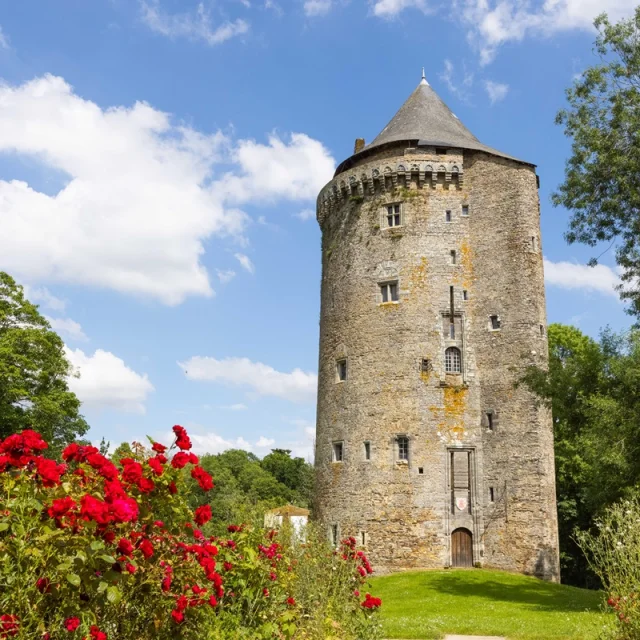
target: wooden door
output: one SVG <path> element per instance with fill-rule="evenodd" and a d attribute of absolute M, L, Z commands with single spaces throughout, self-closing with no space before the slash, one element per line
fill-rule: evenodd
<path fill-rule="evenodd" d="M 452 563 L 453 567 L 473 567 L 473 558 L 472 535 L 467 529 L 457 529 L 452 534 Z"/>

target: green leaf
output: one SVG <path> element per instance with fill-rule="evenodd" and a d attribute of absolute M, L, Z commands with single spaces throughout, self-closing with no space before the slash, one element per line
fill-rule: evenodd
<path fill-rule="evenodd" d="M 117 561 L 116 560 L 113 556 L 105 554 L 100 556 L 98 557 L 109 564 L 113 564 Z"/>
<path fill-rule="evenodd" d="M 97 591 L 98 593 L 102 593 L 108 588 L 108 584 L 106 582 L 102 581 L 101 581 L 98 586 Z"/>
<path fill-rule="evenodd" d="M 67 581 L 74 586 L 78 587 L 81 583 L 80 575 L 79 577 L 77 574 L 72 573 L 68 573 L 66 576 Z"/>
<path fill-rule="evenodd" d="M 104 549 L 105 546 L 103 541 L 99 540 L 94 540 L 90 545 L 91 550 L 96 551 L 103 549 Z"/>
<path fill-rule="evenodd" d="M 7 522 L 0 522 L 0 533 L 9 529 L 9 523 Z"/>
<path fill-rule="evenodd" d="M 121 597 L 121 593 L 118 588 L 114 586 L 110 586 L 107 590 L 107 600 L 112 604 L 116 604 L 120 601 Z"/>

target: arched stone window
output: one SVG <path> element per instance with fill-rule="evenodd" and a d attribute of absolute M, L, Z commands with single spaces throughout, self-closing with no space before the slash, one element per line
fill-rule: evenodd
<path fill-rule="evenodd" d="M 456 347 L 448 347 L 445 352 L 445 373 L 460 374 L 461 372 L 461 354 L 460 350 Z"/>

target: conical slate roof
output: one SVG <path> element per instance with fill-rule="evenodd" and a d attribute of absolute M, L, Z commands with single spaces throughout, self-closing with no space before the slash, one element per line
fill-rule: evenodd
<path fill-rule="evenodd" d="M 417 141 L 420 146 L 428 146 L 451 147 L 484 151 L 490 154 L 523 162 L 513 157 L 482 144 L 453 113 L 426 81 L 423 74 L 422 81 L 383 130 L 371 143 L 339 166 L 336 174 L 347 168 L 342 165 L 351 164 L 351 160 L 376 148 L 389 143 L 403 141 Z"/>

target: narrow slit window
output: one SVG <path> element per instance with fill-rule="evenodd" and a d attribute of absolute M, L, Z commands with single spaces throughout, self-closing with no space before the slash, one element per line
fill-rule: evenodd
<path fill-rule="evenodd" d="M 537 251 L 537 240 L 536 236 L 531 236 L 531 246 L 533 251 Z"/>
<path fill-rule="evenodd" d="M 387 221 L 388 227 L 395 227 L 401 225 L 401 205 L 399 204 L 387 205 Z"/>
<path fill-rule="evenodd" d="M 424 473 L 424 469 L 423 467 L 419 467 L 418 469 L 418 473 L 419 475 L 423 475 Z"/>
<path fill-rule="evenodd" d="M 454 323 L 450 323 L 449 326 L 449 335 L 450 339 L 455 339 L 456 336 L 455 331 L 455 325 Z"/>
<path fill-rule="evenodd" d="M 423 373 L 429 373 L 432 369 L 431 361 L 426 358 L 421 359 L 420 370 Z"/>
<path fill-rule="evenodd" d="M 451 264 L 455 265 L 456 263 L 456 252 L 455 250 L 451 250 L 450 252 L 450 256 Z"/>
<path fill-rule="evenodd" d="M 493 315 L 491 316 L 490 317 L 490 325 L 492 330 L 497 330 L 501 329 L 501 321 L 498 315 Z"/>
<path fill-rule="evenodd" d="M 332 526 L 331 524 L 331 542 L 334 547 L 338 546 L 339 533 L 337 524 L 333 524 Z"/>
<path fill-rule="evenodd" d="M 381 294 L 383 303 L 390 302 L 397 302 L 399 298 L 398 295 L 398 282 L 388 282 L 380 285 Z"/>
<path fill-rule="evenodd" d="M 409 439 L 405 436 L 399 436 L 397 439 L 397 450 L 398 460 L 404 461 L 408 461 L 409 457 Z"/>
<path fill-rule="evenodd" d="M 343 442 L 334 442 L 333 445 L 333 451 L 332 458 L 333 462 L 343 462 L 344 447 Z"/>
<path fill-rule="evenodd" d="M 446 222 L 451 222 L 452 220 L 452 214 L 451 210 L 446 210 L 445 218 Z"/>
<path fill-rule="evenodd" d="M 545 328 L 543 324 L 541 324 L 539 325 L 540 333 L 541 337 L 544 337 L 545 333 Z"/>
<path fill-rule="evenodd" d="M 464 217 L 468 217 L 469 213 L 469 206 L 467 205 L 462 205 L 462 216 Z"/>
<path fill-rule="evenodd" d="M 493 412 L 487 412 L 486 416 L 487 418 L 487 426 L 490 431 L 494 431 L 494 419 Z"/>
<path fill-rule="evenodd" d="M 492 504 L 495 500 L 495 494 L 494 487 L 489 487 L 489 500 Z"/>
<path fill-rule="evenodd" d="M 445 372 L 452 374 L 461 374 L 461 354 L 460 350 L 456 347 L 448 347 L 445 352 Z"/>
<path fill-rule="evenodd" d="M 365 441 L 364 444 L 364 459 L 368 462 L 371 458 L 371 446 L 369 441 Z"/>
<path fill-rule="evenodd" d="M 366 545 L 366 538 L 367 538 L 365 530 L 360 532 L 361 536 L 361 546 L 365 547 Z"/>
<path fill-rule="evenodd" d="M 466 301 L 470 298 L 468 296 L 468 292 L 467 290 L 463 290 L 463 300 Z"/>
<path fill-rule="evenodd" d="M 347 381 L 347 359 L 341 359 L 337 361 L 337 381 Z"/>

